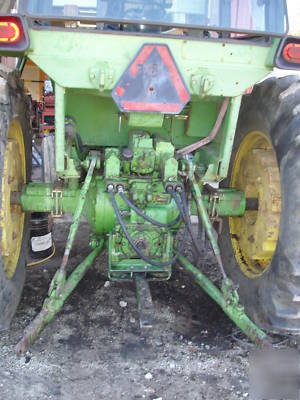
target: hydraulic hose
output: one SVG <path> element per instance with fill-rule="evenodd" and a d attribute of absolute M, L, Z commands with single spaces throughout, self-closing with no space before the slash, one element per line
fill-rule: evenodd
<path fill-rule="evenodd" d="M 192 225 L 189 216 L 188 212 L 188 208 L 186 202 L 185 196 L 183 191 L 178 192 L 180 193 L 181 203 L 180 202 L 178 198 L 174 192 L 170 192 L 172 197 L 176 203 L 178 208 L 180 209 L 180 212 L 183 217 L 185 224 L 190 235 L 193 243 L 199 255 L 201 255 L 202 251 L 202 250 L 199 245 L 198 241 L 193 231 Z"/>
<path fill-rule="evenodd" d="M 177 254 L 169 260 L 164 262 L 157 261 L 153 261 L 150 257 L 146 256 L 136 245 L 132 239 L 126 227 L 115 199 L 115 194 L 113 188 L 108 188 L 108 191 L 115 214 L 120 225 L 123 231 L 126 238 L 133 249 L 140 258 L 147 263 L 155 267 L 167 267 L 173 264 L 180 256 L 183 252 L 185 247 L 187 232 L 186 225 L 185 227 L 182 240 L 179 246 Z"/>
<path fill-rule="evenodd" d="M 185 198 L 184 194 L 181 190 L 180 195 L 182 201 L 184 214 L 186 215 L 186 222 L 188 225 L 189 231 L 196 249 L 198 252 L 200 256 L 201 253 L 201 249 L 199 246 L 197 239 L 194 234 L 189 216 L 188 209 Z M 225 272 L 221 258 L 219 252 L 219 250 L 214 247 L 213 244 L 212 240 L 210 237 L 210 241 L 212 245 L 219 267 L 223 277 L 224 281 L 227 282 L 227 276 Z M 198 217 L 199 219 L 199 213 L 201 217 L 200 209 L 199 212 Z M 213 233 L 210 234 L 213 235 Z M 203 201 L 202 204 L 203 206 Z"/>
<path fill-rule="evenodd" d="M 186 223 L 191 237 L 196 250 L 201 256 L 201 249 L 198 242 L 196 237 L 193 231 L 192 225 L 189 217 L 188 208 L 186 202 L 185 196 L 183 191 L 180 191 L 180 195 L 182 202 L 183 213 L 185 217 L 185 223 Z M 213 248 L 217 259 L 218 264 L 224 280 L 224 282 L 227 282 L 227 276 L 225 272 L 221 258 L 219 253 L 215 251 L 215 248 Z M 177 197 L 174 193 L 170 193 L 178 205 L 179 208 L 181 205 Z M 198 217 L 199 219 L 199 213 L 201 217 L 200 209 L 199 212 Z"/>
<path fill-rule="evenodd" d="M 143 211 L 133 204 L 130 200 L 125 194 L 123 190 L 124 189 L 119 189 L 118 193 L 125 203 L 138 215 L 148 222 L 156 226 L 164 228 L 171 228 L 178 224 L 180 222 L 181 218 L 181 214 L 179 213 L 178 217 L 174 220 L 171 222 L 167 224 L 161 223 L 146 215 Z"/>
<path fill-rule="evenodd" d="M 204 241 L 205 243 L 205 232 L 202 221 L 199 208 L 197 206 L 197 210 L 198 226 L 198 239 L 201 239 L 203 243 Z"/>

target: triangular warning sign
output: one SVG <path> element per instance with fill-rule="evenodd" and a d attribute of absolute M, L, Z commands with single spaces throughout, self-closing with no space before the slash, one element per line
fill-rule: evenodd
<path fill-rule="evenodd" d="M 170 51 L 167 45 L 155 44 L 144 44 L 136 57 L 126 70 L 113 90 L 112 96 L 121 112 L 152 112 L 168 114 L 179 114 L 187 103 L 190 101 L 190 95 L 186 85 L 178 69 Z"/>

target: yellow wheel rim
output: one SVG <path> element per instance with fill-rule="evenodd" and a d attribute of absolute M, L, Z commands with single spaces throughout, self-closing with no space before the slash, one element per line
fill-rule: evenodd
<path fill-rule="evenodd" d="M 231 187 L 244 191 L 246 198 L 258 199 L 258 210 L 247 211 L 243 217 L 239 218 L 229 218 L 229 223 L 231 239 L 236 259 L 243 273 L 249 278 L 258 278 L 266 272 L 270 264 L 276 248 L 278 239 L 281 209 L 281 199 L 280 174 L 275 151 L 269 139 L 263 132 L 258 131 L 254 131 L 247 134 L 240 145 L 234 162 L 231 179 Z"/>
<path fill-rule="evenodd" d="M 25 151 L 22 128 L 18 120 L 14 119 L 9 128 L 5 151 L 3 168 L 2 185 L 2 201 L 0 226 L 2 230 L 1 249 L 2 255 L 4 259 L 4 269 L 7 279 L 11 279 L 14 275 L 17 267 L 22 243 L 24 224 L 24 215 L 20 205 L 11 204 L 11 196 L 13 192 L 20 192 L 23 186 L 26 182 L 26 164 Z"/>

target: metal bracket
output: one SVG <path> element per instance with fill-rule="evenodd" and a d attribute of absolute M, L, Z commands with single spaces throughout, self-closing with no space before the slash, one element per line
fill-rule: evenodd
<path fill-rule="evenodd" d="M 210 219 L 212 223 L 213 224 L 217 223 L 218 225 L 218 227 L 217 232 L 219 237 L 222 233 L 223 227 L 223 219 L 217 216 L 218 217 L 210 218 Z"/>
<path fill-rule="evenodd" d="M 63 200 L 62 202 L 63 196 L 63 191 L 58 189 L 54 189 L 51 194 L 52 199 L 55 198 L 55 214 L 53 210 L 51 212 L 51 216 L 54 218 L 61 218 L 63 215 Z"/>
<path fill-rule="evenodd" d="M 136 290 L 138 306 L 140 325 L 141 330 L 152 328 L 154 310 L 153 309 L 152 297 L 151 294 L 149 284 L 145 277 L 140 274 L 135 274 L 136 286 Z"/>
<path fill-rule="evenodd" d="M 212 203 L 212 210 L 210 216 L 210 218 L 214 218 L 218 217 L 216 207 L 219 200 L 219 197 L 217 193 L 215 191 L 214 193 L 210 195 L 209 199 L 209 203 Z"/>
<path fill-rule="evenodd" d="M 210 219 L 212 224 L 217 223 L 218 225 L 218 227 L 217 232 L 219 236 L 221 235 L 223 227 L 223 219 L 219 217 L 218 213 L 217 212 L 217 203 L 219 202 L 220 198 L 217 192 L 216 191 L 212 193 L 209 198 L 209 203 L 212 203 L 212 210 L 209 216 Z"/>

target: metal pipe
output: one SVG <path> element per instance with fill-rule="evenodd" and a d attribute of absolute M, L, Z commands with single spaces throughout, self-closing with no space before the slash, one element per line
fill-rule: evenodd
<path fill-rule="evenodd" d="M 47 324 L 51 322 L 56 314 L 62 309 L 64 303 L 77 286 L 102 250 L 104 244 L 104 240 L 101 240 L 99 246 L 90 253 L 81 264 L 79 264 L 75 270 L 71 274 L 65 283 L 59 297 L 57 297 L 55 292 L 52 292 L 50 296 L 45 300 L 41 311 L 38 315 L 26 330 L 23 338 L 17 345 L 15 350 L 18 356 L 22 355 L 25 352 L 29 345 L 33 344 L 36 339 L 43 330 Z"/>
<path fill-rule="evenodd" d="M 221 307 L 224 312 L 255 344 L 261 347 L 265 346 L 270 344 L 268 340 L 267 335 L 249 319 L 247 315 L 245 314 L 244 309 L 237 301 L 229 301 L 217 287 L 200 271 L 194 266 L 184 257 L 180 255 L 179 261 L 184 268 L 189 272 L 193 274 L 197 284 Z"/>
<path fill-rule="evenodd" d="M 213 141 L 217 135 L 223 122 L 225 116 L 228 109 L 229 103 L 229 99 L 230 98 L 226 97 L 222 105 L 218 116 L 214 126 L 212 130 L 208 136 L 201 140 L 197 142 L 183 148 L 177 151 L 177 155 L 185 156 L 192 152 L 193 152 L 206 145 Z"/>
<path fill-rule="evenodd" d="M 55 86 L 55 128 L 56 126 L 55 133 L 55 164 L 56 170 L 59 174 L 65 170 L 65 88 L 64 88 L 56 83 Z"/>

